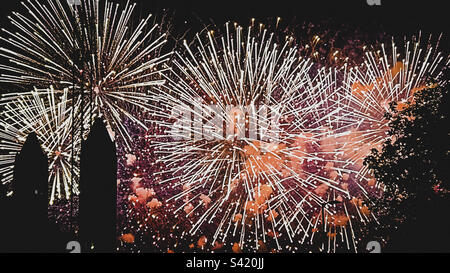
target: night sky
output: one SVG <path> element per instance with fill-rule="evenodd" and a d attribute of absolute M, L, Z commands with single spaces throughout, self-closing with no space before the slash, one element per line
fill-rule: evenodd
<path fill-rule="evenodd" d="M 220 26 L 229 21 L 236 21 L 243 25 L 248 24 L 250 18 L 254 18 L 258 21 L 263 21 L 272 18 L 281 17 L 284 23 L 310 21 L 319 23 L 330 18 L 337 23 L 344 23 L 370 31 L 377 31 L 381 30 L 393 35 L 416 33 L 419 29 L 425 32 L 442 33 L 446 34 L 448 30 L 448 9 L 445 1 L 405 1 L 381 0 L 381 6 L 369 6 L 365 0 L 334 0 L 292 1 L 282 0 L 270 1 L 264 0 L 260 1 L 248 0 L 209 1 L 203 0 L 188 1 L 172 0 L 132 0 L 138 3 L 138 11 L 144 16 L 149 13 L 156 14 L 162 14 L 161 10 L 167 10 L 169 14 L 175 15 L 172 19 L 176 32 L 182 33 L 190 28 L 193 32 L 198 31 L 203 26 L 212 22 Z M 7 16 L 13 11 L 21 10 L 20 1 L 16 0 L 2 1 L 2 7 L 0 11 L 2 28 L 7 24 Z M 113 2 L 127 2 L 123 0 Z"/>

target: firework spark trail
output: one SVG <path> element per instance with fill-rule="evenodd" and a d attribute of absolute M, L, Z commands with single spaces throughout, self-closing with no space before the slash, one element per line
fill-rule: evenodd
<path fill-rule="evenodd" d="M 158 162 L 164 162 L 165 169 L 154 175 L 162 175 L 161 187 L 177 187 L 181 190 L 166 201 L 178 202 L 176 213 L 184 214 L 192 223 L 191 234 L 200 233 L 204 226 L 212 224 L 216 226 L 212 243 L 237 237 L 241 248 L 246 244 L 247 232 L 254 237 L 255 249 L 259 248 L 258 241 L 266 242 L 268 237 L 273 237 L 280 250 L 284 247 L 278 239 L 280 233 L 285 232 L 288 242 L 293 243 L 297 234 L 307 234 L 312 228 L 311 213 L 310 209 L 316 210 L 327 198 L 317 190 L 320 185 L 347 196 L 347 191 L 338 186 L 337 182 L 323 175 L 318 166 L 308 169 L 307 165 L 322 163 L 319 148 L 323 126 L 334 123 L 341 95 L 334 79 L 334 71 L 322 71 L 314 77 L 310 76 L 311 61 L 299 57 L 297 49 L 288 42 L 278 46 L 273 40 L 273 35 L 264 30 L 259 32 L 249 28 L 247 33 L 239 26 L 235 26 L 235 34 L 227 23 L 225 34 L 218 39 L 209 31 L 205 42 L 198 34 L 195 51 L 185 43 L 186 54 L 177 53 L 172 76 L 166 76 L 166 85 L 153 94 L 153 122 L 166 130 L 164 134 L 154 135 L 153 145 L 158 151 L 159 157 Z"/>
<path fill-rule="evenodd" d="M 133 109 L 136 108 L 142 111 L 148 110 L 147 89 L 162 84 L 159 74 L 166 69 L 161 67 L 171 53 L 161 54 L 161 49 L 166 42 L 166 33 L 161 33 L 158 24 L 152 24 L 150 15 L 132 28 L 132 22 L 136 4 L 127 3 L 122 9 L 119 4 L 92 0 L 82 1 L 82 5 L 73 7 L 64 1 L 48 0 L 45 5 L 39 1 L 30 1 L 22 3 L 30 15 L 28 16 L 15 12 L 9 18 L 16 31 L 4 29 L 1 39 L 9 46 L 0 48 L 0 56 L 9 59 L 9 64 L 0 65 L 2 72 L 0 82 L 9 83 L 22 87 L 26 90 L 33 86 L 43 90 L 52 85 L 56 92 L 63 93 L 66 89 L 72 90 L 74 82 L 76 92 L 85 94 L 84 99 L 88 101 L 92 93 L 95 113 L 104 117 L 115 132 L 123 138 L 128 148 L 130 139 L 122 120 L 127 117 L 143 128 L 147 128 L 144 123 L 135 117 Z M 8 102 L 20 96 L 25 96 L 25 92 L 10 92 L 1 99 Z"/>
<path fill-rule="evenodd" d="M 50 204 L 53 204 L 55 198 L 69 198 L 71 186 L 71 165 L 70 163 L 72 155 L 71 142 L 72 138 L 71 133 L 72 122 L 71 115 L 72 110 L 67 103 L 68 92 L 64 92 L 61 98 L 57 98 L 53 89 L 37 90 L 30 96 L 19 97 L 13 102 L 4 105 L 5 109 L 2 114 L 0 136 L 2 139 L 0 143 L 0 149 L 3 153 L 0 157 L 0 172 L 2 175 L 2 183 L 7 184 L 11 182 L 14 161 L 17 152 L 19 152 L 29 133 L 36 133 L 44 152 L 47 156 L 49 161 L 49 184 L 51 185 Z M 74 138 L 76 158 L 78 159 L 79 148 L 81 144 L 80 137 Z M 78 181 L 79 173 L 79 169 L 75 167 L 75 182 Z M 74 194 L 78 194 L 78 188 L 75 183 L 73 190 Z M 79 111 L 80 105 L 79 100 L 74 110 Z"/>

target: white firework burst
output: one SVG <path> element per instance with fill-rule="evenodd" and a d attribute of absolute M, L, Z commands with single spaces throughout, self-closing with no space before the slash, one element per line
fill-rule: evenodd
<path fill-rule="evenodd" d="M 297 48 L 287 41 L 277 45 L 274 36 L 265 30 L 255 31 L 250 27 L 247 32 L 240 26 L 234 25 L 235 32 L 227 23 L 224 35 L 217 38 L 211 30 L 204 41 L 199 34 L 191 47 L 185 42 L 185 54 L 176 53 L 177 58 L 173 62 L 173 75 L 166 77 L 166 84 L 153 94 L 153 121 L 162 133 L 154 136 L 153 144 L 159 157 L 158 162 L 163 163 L 163 170 L 153 175 L 161 176 L 161 184 L 164 192 L 175 192 L 167 201 L 172 200 L 178 204 L 175 213 L 184 214 L 191 222 L 190 234 L 201 233 L 211 225 L 215 227 L 212 237 L 212 243 L 229 240 L 237 240 L 240 248 L 244 247 L 250 234 L 256 250 L 271 237 L 280 250 L 295 241 L 294 236 L 302 235 L 300 241 L 304 243 L 318 223 L 312 219 L 319 214 L 321 205 L 330 199 L 326 194 L 334 191 L 334 197 L 348 194 L 335 180 L 323 175 L 325 162 L 321 156 L 320 143 L 324 125 L 335 124 L 335 113 L 329 109 L 339 110 L 340 95 L 336 87 L 333 73 L 323 70 L 314 77 L 310 76 L 312 62 L 299 57 Z M 336 209 L 326 208 L 327 212 L 334 213 Z"/>
<path fill-rule="evenodd" d="M 76 99 L 82 99 L 84 105 L 93 100 L 93 109 L 96 115 L 103 116 L 115 132 L 121 136 L 129 145 L 129 136 L 123 122 L 126 117 L 146 129 L 145 125 L 134 113 L 148 110 L 147 89 L 163 83 L 158 78 L 162 70 L 161 66 L 167 60 L 170 53 L 161 54 L 161 49 L 166 41 L 166 34 L 161 32 L 159 25 L 151 22 L 151 15 L 134 25 L 136 4 L 127 3 L 123 8 L 118 4 L 105 1 L 92 0 L 82 1 L 80 6 L 70 6 L 66 1 L 50 0 L 46 2 L 30 0 L 22 3 L 29 16 L 16 12 L 9 17 L 15 30 L 3 29 L 2 39 L 8 46 L 0 48 L 0 56 L 7 59 L 9 63 L 0 65 L 1 74 L 0 82 L 9 83 L 29 90 L 33 87 L 44 89 L 52 85 L 57 92 L 62 94 L 68 90 L 83 94 Z M 20 96 L 25 96 L 24 92 L 12 92 L 4 95 L 4 100 L 13 100 Z M 74 105 L 79 102 L 69 102 Z"/>
<path fill-rule="evenodd" d="M 79 169 L 75 164 L 74 169 L 74 176 L 72 181 L 72 174 L 71 163 L 73 150 L 75 160 L 79 161 L 78 155 L 80 151 L 81 142 L 79 137 L 72 138 L 72 110 L 79 111 L 80 106 L 79 99 L 77 105 L 69 106 L 67 97 L 69 93 L 56 94 L 52 88 L 45 90 L 36 90 L 29 95 L 17 98 L 14 102 L 5 104 L 1 122 L 0 135 L 1 140 L 0 145 L 0 172 L 2 176 L 2 183 L 6 184 L 10 183 L 13 177 L 13 166 L 16 154 L 20 151 L 27 137 L 31 133 L 35 133 L 41 144 L 43 151 L 47 156 L 49 161 L 49 185 L 51 186 L 49 203 L 52 204 L 56 198 L 70 198 L 71 193 L 78 194 L 78 189 L 77 184 L 79 176 Z M 74 149 L 72 150 L 72 139 L 74 143 Z"/>

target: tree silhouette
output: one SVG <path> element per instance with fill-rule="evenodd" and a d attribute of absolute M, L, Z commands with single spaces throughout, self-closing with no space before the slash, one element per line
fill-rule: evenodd
<path fill-rule="evenodd" d="M 392 235 L 390 246 L 391 251 L 411 252 L 450 251 L 449 196 L 450 185 L 447 173 L 449 161 L 450 146 L 448 87 L 431 84 L 432 87 L 415 93 L 414 98 L 403 110 L 398 110 L 395 103 L 391 104 L 390 111 L 385 115 L 390 123 L 389 140 L 385 142 L 381 151 L 373 149 L 371 155 L 366 158 L 365 163 L 371 170 L 375 178 L 384 185 L 385 191 L 382 197 L 375 200 L 375 204 L 372 208 L 380 217 L 384 231 Z M 398 227 L 399 231 L 395 232 Z"/>

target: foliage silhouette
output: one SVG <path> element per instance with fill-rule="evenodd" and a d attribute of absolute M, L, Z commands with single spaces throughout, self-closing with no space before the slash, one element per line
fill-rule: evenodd
<path fill-rule="evenodd" d="M 386 188 L 381 198 L 377 198 L 371 209 L 380 215 L 381 229 L 385 237 L 393 235 L 388 246 L 388 251 L 413 252 L 433 252 L 450 251 L 450 222 L 448 216 L 448 212 L 450 208 L 449 195 L 450 186 L 448 176 L 448 168 L 450 152 L 449 107 L 449 85 L 439 86 L 430 82 L 430 88 L 415 93 L 413 100 L 407 103 L 407 107 L 402 110 L 397 110 L 395 103 L 391 104 L 390 110 L 386 115 L 390 127 L 389 140 L 385 142 L 381 151 L 373 149 L 371 155 L 365 159 L 365 163 L 369 168 L 376 179 Z"/>

